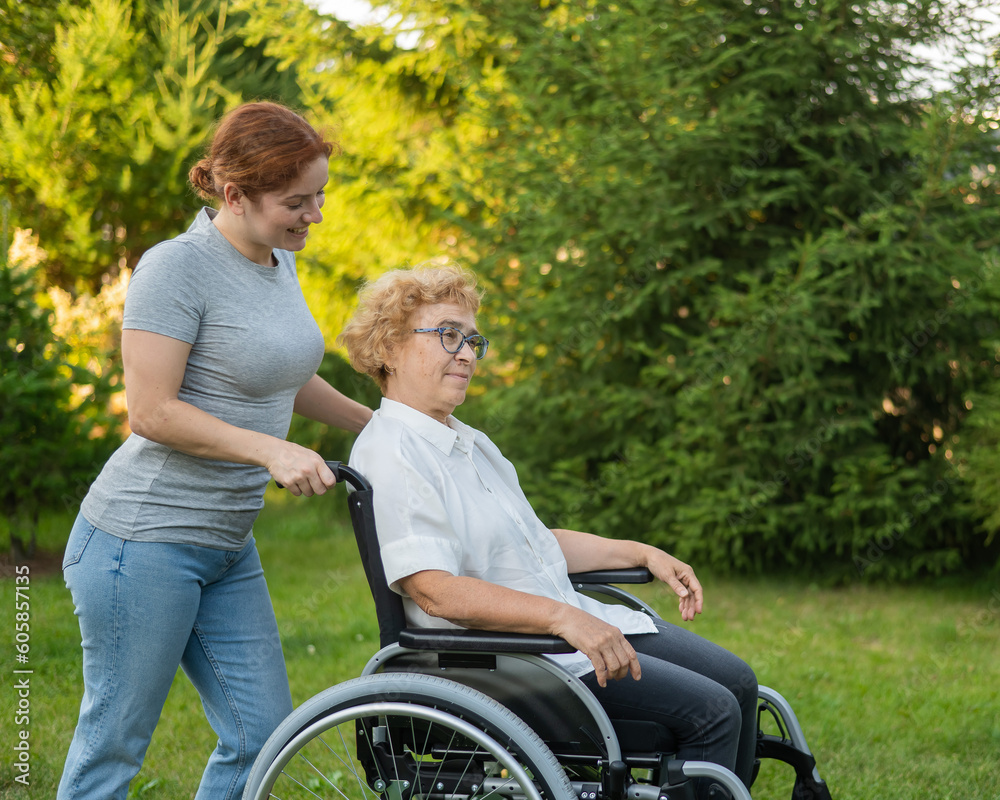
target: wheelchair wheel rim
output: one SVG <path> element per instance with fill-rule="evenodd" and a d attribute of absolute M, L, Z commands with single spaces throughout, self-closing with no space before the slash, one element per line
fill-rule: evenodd
<path fill-rule="evenodd" d="M 529 800 L 544 800 L 531 777 L 517 759 L 492 737 L 467 721 L 439 709 L 410 703 L 374 702 L 344 708 L 330 713 L 299 731 L 287 744 L 265 772 L 262 783 L 269 791 L 282 774 L 287 774 L 285 768 L 294 760 L 304 745 L 332 729 L 362 717 L 409 717 L 448 727 L 480 746 L 500 763 L 509 775 L 503 779 L 511 787 L 520 787 L 521 794 L 508 789 L 496 787 L 483 796 L 512 796 Z M 365 775 L 358 773 L 358 767 L 344 763 L 358 785 L 361 797 L 392 797 L 392 793 L 382 793 L 368 786 Z M 338 790 L 338 796 L 343 799 L 345 795 Z M 301 784 L 290 774 L 291 781 Z"/>

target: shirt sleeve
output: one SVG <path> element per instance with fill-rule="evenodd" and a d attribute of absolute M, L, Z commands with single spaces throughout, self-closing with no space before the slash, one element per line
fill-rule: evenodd
<path fill-rule="evenodd" d="M 367 427 L 358 438 L 352 451 L 350 463 L 366 476 L 373 486 L 373 503 L 381 554 L 387 582 L 392 590 L 405 596 L 398 582 L 420 571 L 439 570 L 458 576 L 461 571 L 463 548 L 446 509 L 443 484 L 437 479 L 439 466 L 427 462 L 404 441 L 388 437 L 374 425 L 370 432 Z"/>
<path fill-rule="evenodd" d="M 145 253 L 134 271 L 127 290 L 123 320 L 123 329 L 143 330 L 164 335 L 192 344 L 196 341 L 204 309 L 204 301 L 196 277 L 187 266 L 187 249 L 182 242 L 168 241 L 160 244 Z"/>

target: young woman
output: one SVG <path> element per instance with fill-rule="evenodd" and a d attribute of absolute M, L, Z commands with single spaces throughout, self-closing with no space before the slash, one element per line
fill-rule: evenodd
<path fill-rule="evenodd" d="M 189 172 L 192 187 L 219 207 L 202 209 L 186 233 L 149 249 L 134 270 L 125 305 L 122 346 L 131 435 L 104 467 L 83 502 L 65 551 L 64 573 L 82 630 L 84 692 L 79 720 L 64 768 L 57 798 L 125 798 L 130 780 L 137 774 L 178 666 L 182 667 L 198 691 L 219 742 L 205 769 L 197 797 L 218 800 L 240 797 L 251 764 L 267 737 L 292 707 L 276 622 L 251 530 L 270 477 L 297 495 L 323 494 L 335 481 L 320 455 L 285 440 L 293 411 L 327 424 L 359 432 L 372 412 L 347 398 L 315 374 L 325 350 L 322 336 L 306 305 L 297 280 L 294 253 L 304 248 L 311 226 L 320 222 L 332 145 L 291 109 L 271 103 L 250 103 L 231 111 L 218 126 L 207 155 Z"/>
<path fill-rule="evenodd" d="M 388 272 L 364 290 L 356 313 L 341 335 L 354 368 L 375 378 L 384 396 L 380 407 L 356 442 L 349 461 L 372 483 L 375 514 L 386 576 L 391 588 L 402 596 L 408 622 L 415 627 L 458 627 L 559 635 L 578 650 L 574 654 L 554 657 L 582 679 L 613 717 L 660 722 L 668 730 L 677 758 L 712 761 L 734 771 L 748 787 L 751 782 L 756 742 L 757 681 L 751 669 L 735 655 L 681 627 L 617 605 L 605 605 L 573 590 L 568 573 L 643 566 L 677 593 L 681 620 L 688 622 L 702 611 L 702 588 L 692 568 L 659 549 L 637 541 L 613 540 L 578 531 L 550 530 L 538 519 L 520 488 L 515 470 L 486 435 L 458 421 L 452 413 L 464 400 L 479 359 L 486 355 L 488 342 L 478 330 L 475 316 L 480 302 L 473 275 L 454 267 Z M 696 780 L 699 798 L 711 796 L 711 780 Z"/>

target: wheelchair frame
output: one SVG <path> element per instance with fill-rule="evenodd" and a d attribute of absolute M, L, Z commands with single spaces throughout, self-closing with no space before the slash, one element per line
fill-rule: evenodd
<path fill-rule="evenodd" d="M 675 760 L 670 752 L 652 747 L 657 735 L 656 724 L 611 720 L 590 689 L 545 654 L 574 652 L 560 637 L 467 630 L 407 628 L 401 598 L 389 589 L 383 572 L 375 524 L 371 484 L 358 472 L 339 462 L 327 462 L 339 481 L 350 484 L 348 500 L 353 529 L 378 617 L 381 648 L 368 662 L 360 677 L 334 686 L 300 705 L 272 734 L 252 768 L 244 795 L 245 800 L 298 797 L 403 800 L 477 800 L 488 797 L 536 800 L 694 800 L 691 778 L 709 778 L 738 800 L 752 800 L 749 791 L 731 771 L 711 762 Z M 770 713 L 781 735 L 758 734 L 757 757 L 781 760 L 795 768 L 792 800 L 831 800 L 828 788 L 820 777 L 802 729 L 789 703 L 771 688 L 759 687 L 758 719 Z M 637 584 L 653 580 L 647 569 L 629 569 L 570 575 L 575 589 L 630 606 L 658 619 L 656 612 L 616 584 Z"/>

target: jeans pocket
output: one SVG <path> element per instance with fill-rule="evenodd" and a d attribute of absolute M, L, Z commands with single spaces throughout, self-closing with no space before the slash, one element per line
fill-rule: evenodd
<path fill-rule="evenodd" d="M 79 562 L 93 534 L 97 530 L 95 526 L 89 523 L 82 515 L 78 515 L 66 546 L 62 566 L 63 570 Z"/>

